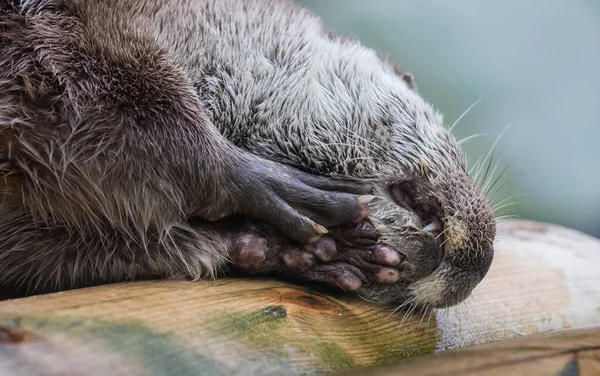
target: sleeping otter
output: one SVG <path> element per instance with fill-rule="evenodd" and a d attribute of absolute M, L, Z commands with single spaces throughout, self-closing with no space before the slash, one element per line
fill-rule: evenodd
<path fill-rule="evenodd" d="M 487 199 L 468 174 L 463 153 L 437 113 L 418 95 L 411 77 L 356 41 L 334 35 L 311 13 L 287 1 L 247 0 L 145 0 L 132 2 L 116 0 L 2 0 L 0 8 L 0 258 L 0 285 L 24 288 L 31 293 L 143 278 L 197 279 L 217 276 L 234 267 L 252 274 L 279 274 L 288 278 L 320 282 L 355 291 L 378 302 L 443 307 L 462 302 L 485 275 L 492 261 L 495 220 Z"/>

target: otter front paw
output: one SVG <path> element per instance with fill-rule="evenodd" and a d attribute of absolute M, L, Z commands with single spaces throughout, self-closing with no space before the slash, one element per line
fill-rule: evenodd
<path fill-rule="evenodd" d="M 357 290 L 365 283 L 396 283 L 400 277 L 397 267 L 404 260 L 404 256 L 391 247 L 377 242 L 377 234 L 373 226 L 368 221 L 362 221 L 357 224 L 333 229 L 330 235 L 324 236 L 314 243 L 305 245 L 292 243 L 269 225 L 252 225 L 237 234 L 234 243 L 233 260 L 236 267 L 241 270 L 253 274 L 278 274 L 286 278 L 316 282 L 351 291 Z"/>
<path fill-rule="evenodd" d="M 235 202 L 238 214 L 254 218 L 258 222 L 266 222 L 276 227 L 288 238 L 299 243 L 312 243 L 328 232 L 327 227 L 355 223 L 367 217 L 369 213 L 368 204 L 375 197 L 371 195 L 372 187 L 367 183 L 313 175 L 289 166 L 267 160 L 251 155 L 245 155 L 236 166 L 234 173 L 227 187 Z"/>

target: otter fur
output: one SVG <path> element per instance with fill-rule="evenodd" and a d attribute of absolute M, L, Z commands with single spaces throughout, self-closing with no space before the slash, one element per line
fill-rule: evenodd
<path fill-rule="evenodd" d="M 327 30 L 315 15 L 287 1 L 247 0 L 20 0 L 0 0 L 0 284 L 36 293 L 141 278 L 199 279 L 219 276 L 234 268 L 253 274 L 275 274 L 339 286 L 380 302 L 440 307 L 454 305 L 465 299 L 486 274 L 493 257 L 495 221 L 488 201 L 466 170 L 466 159 L 440 116 L 418 95 L 411 76 L 358 42 Z"/>

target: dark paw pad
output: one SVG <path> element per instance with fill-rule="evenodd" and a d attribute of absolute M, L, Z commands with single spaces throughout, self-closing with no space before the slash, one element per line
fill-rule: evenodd
<path fill-rule="evenodd" d="M 236 240 L 232 256 L 235 265 L 241 269 L 251 272 L 258 272 L 263 268 L 267 257 L 268 244 L 266 239 L 256 234 L 248 233 L 239 236 Z"/>
<path fill-rule="evenodd" d="M 281 254 L 281 258 L 286 267 L 291 271 L 298 272 L 302 272 L 308 270 L 314 266 L 316 261 L 314 255 L 308 252 L 293 248 L 284 250 Z"/>
<path fill-rule="evenodd" d="M 373 225 L 366 221 L 362 221 L 356 224 L 337 229 L 310 244 L 298 244 L 289 240 L 268 225 L 245 225 L 245 230 L 237 234 L 234 243 L 233 261 L 237 268 L 250 273 L 274 273 L 290 279 L 312 281 L 349 291 L 357 290 L 365 283 L 389 284 L 399 282 L 401 272 L 398 268 L 406 258 L 391 246 L 377 243 L 377 233 Z"/>

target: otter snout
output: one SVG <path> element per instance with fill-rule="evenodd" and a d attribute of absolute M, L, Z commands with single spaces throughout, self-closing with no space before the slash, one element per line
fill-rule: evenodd
<path fill-rule="evenodd" d="M 486 262 L 483 263 L 482 267 L 479 272 L 480 274 L 481 280 L 483 280 L 487 274 L 490 268 L 493 261 L 494 255 L 494 248 L 495 247 L 491 246 L 489 252 L 489 256 Z"/>
<path fill-rule="evenodd" d="M 437 175 L 437 179 L 430 179 L 426 177 L 412 176 L 381 188 L 386 199 L 374 204 L 379 206 L 373 212 L 372 220 L 383 237 L 383 241 L 391 244 L 406 256 L 406 261 L 398 266 L 401 278 L 398 284 L 402 286 L 377 287 L 372 289 L 375 299 L 400 303 L 410 300 L 414 304 L 437 308 L 455 305 L 466 299 L 490 269 L 494 253 L 492 244 L 495 237 L 495 222 L 492 211 L 476 185 L 468 175 L 460 173 L 452 177 Z"/>

